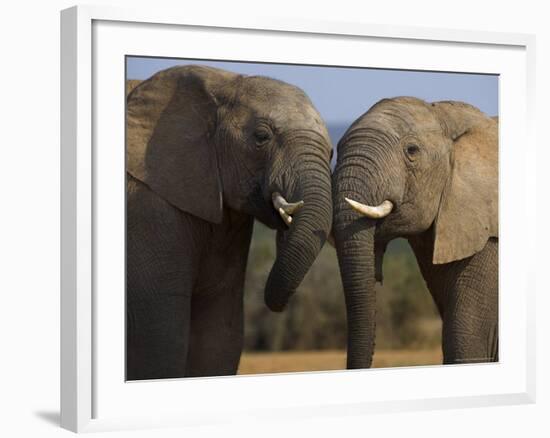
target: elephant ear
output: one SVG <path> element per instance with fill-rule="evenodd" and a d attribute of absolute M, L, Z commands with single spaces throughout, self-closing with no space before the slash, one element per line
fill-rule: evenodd
<path fill-rule="evenodd" d="M 447 263 L 469 257 L 482 250 L 490 237 L 498 237 L 498 124 L 496 120 L 488 117 L 472 106 L 457 102 L 441 102 L 433 105 L 440 118 L 443 127 L 452 142 L 450 178 L 444 190 L 435 224 L 433 264 Z"/>
<path fill-rule="evenodd" d="M 127 98 L 128 96 L 141 82 L 140 80 L 126 80 L 126 94 Z"/>
<path fill-rule="evenodd" d="M 220 223 L 222 219 L 222 191 L 215 146 L 211 137 L 216 127 L 217 103 L 215 94 L 236 75 L 220 70 L 198 66 L 173 67 L 160 72 L 135 87 L 127 97 L 127 172 L 147 185 L 160 196 L 179 209 L 211 222 Z"/>

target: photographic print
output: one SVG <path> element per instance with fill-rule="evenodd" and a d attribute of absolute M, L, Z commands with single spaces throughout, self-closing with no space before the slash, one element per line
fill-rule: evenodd
<path fill-rule="evenodd" d="M 134 380 L 492 362 L 498 362 L 498 75 L 419 71 L 126 56 L 126 380 Z"/>

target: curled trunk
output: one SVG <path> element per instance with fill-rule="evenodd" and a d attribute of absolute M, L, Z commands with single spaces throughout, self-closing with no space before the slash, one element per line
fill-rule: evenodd
<path fill-rule="evenodd" d="M 306 161 L 296 165 L 293 173 L 298 181 L 295 192 L 292 196 L 293 199 L 300 199 L 304 201 L 303 207 L 294 215 L 288 230 L 277 232 L 277 256 L 265 286 L 265 302 L 272 311 L 282 311 L 287 303 L 289 298 L 300 284 L 319 253 L 330 231 L 332 220 L 332 206 L 330 182 L 330 168 L 319 158 L 310 158 Z"/>

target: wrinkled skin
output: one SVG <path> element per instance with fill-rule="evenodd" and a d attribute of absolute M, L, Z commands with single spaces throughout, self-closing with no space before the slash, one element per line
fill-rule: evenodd
<path fill-rule="evenodd" d="M 371 366 L 375 339 L 375 280 L 382 281 L 382 260 L 387 243 L 397 237 L 405 237 L 412 247 L 429 290 L 433 297 L 443 321 L 443 345 L 444 363 L 488 362 L 498 360 L 498 119 L 488 117 L 472 106 L 457 102 L 427 103 L 418 99 L 402 97 L 382 100 L 352 124 L 339 144 L 337 165 L 333 176 L 334 236 L 345 293 L 348 319 L 348 368 L 366 368 Z M 383 218 L 372 218 L 360 213 L 345 201 L 346 197 L 365 205 L 378 206 L 388 199 L 393 205 L 391 212 Z"/>
<path fill-rule="evenodd" d="M 329 162 L 332 151 L 326 127 L 306 95 L 296 87 L 265 77 L 247 77 L 221 70 L 198 66 L 185 66 L 162 71 L 133 88 L 127 100 L 127 380 L 236 374 L 243 341 L 243 283 L 254 217 L 277 231 L 277 255 L 265 288 L 265 301 L 273 311 L 282 311 L 319 252 L 331 227 L 332 211 Z M 279 192 L 288 202 L 304 200 L 304 207 L 294 213 L 292 223 L 287 226 L 272 204 L 273 192 Z"/>

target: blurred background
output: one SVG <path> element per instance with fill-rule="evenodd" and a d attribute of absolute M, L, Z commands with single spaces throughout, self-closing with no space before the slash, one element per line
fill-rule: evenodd
<path fill-rule="evenodd" d="M 329 244 L 325 246 L 286 310 L 280 314 L 270 313 L 263 301 L 263 289 L 275 256 L 275 233 L 256 221 L 249 257 L 245 287 L 245 347 L 239 369 L 239 374 L 345 369 L 346 319 L 344 298 L 335 251 Z M 306 92 L 326 122 L 335 148 L 349 125 L 382 98 L 401 96 L 414 96 L 428 101 L 457 100 L 472 104 L 491 116 L 498 115 L 498 76 L 481 74 L 413 71 L 237 62 L 135 57 L 127 57 L 126 78 L 129 87 L 159 71 L 175 65 L 200 64 L 224 69 L 243 74 L 268 76 L 296 85 Z M 434 304 L 421 276 L 414 256 L 405 239 L 397 239 L 389 244 L 384 260 L 384 285 L 377 284 L 377 333 L 373 367 L 383 367 L 440 364 L 442 359 L 441 348 L 441 323 Z"/>

